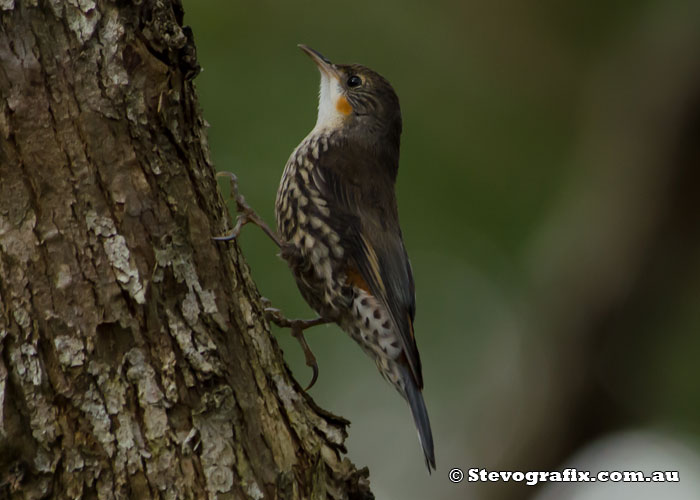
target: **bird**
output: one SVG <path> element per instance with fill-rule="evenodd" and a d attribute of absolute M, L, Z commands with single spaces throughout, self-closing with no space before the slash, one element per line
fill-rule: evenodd
<path fill-rule="evenodd" d="M 275 203 L 275 212 L 281 256 L 289 265 L 302 296 L 319 315 L 318 319 L 296 324 L 298 335 L 307 326 L 335 322 L 374 360 L 380 373 L 409 404 L 429 471 L 435 469 L 434 443 L 427 410 L 422 393 L 423 385 L 422 367 L 414 333 L 415 303 L 415 288 L 412 270 L 400 228 L 395 186 L 398 173 L 402 120 L 398 96 L 390 83 L 375 71 L 358 64 L 334 64 L 317 51 L 305 45 L 298 45 L 319 67 L 320 85 L 317 121 L 312 130 L 292 152 L 283 171 Z"/>

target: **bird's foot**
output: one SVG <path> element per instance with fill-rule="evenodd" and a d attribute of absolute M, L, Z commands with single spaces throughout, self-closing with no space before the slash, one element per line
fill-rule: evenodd
<path fill-rule="evenodd" d="M 244 196 L 240 194 L 236 175 L 231 172 L 218 172 L 215 177 L 228 177 L 230 181 L 230 197 L 235 201 L 238 213 L 233 229 L 226 234 L 212 238 L 217 241 L 229 241 L 238 237 L 243 226 L 248 223 L 252 223 L 260 227 L 263 231 L 277 246 L 281 248 L 281 243 L 278 236 L 265 222 L 245 200 Z"/>
<path fill-rule="evenodd" d="M 314 385 L 318 377 L 319 370 L 317 361 L 304 336 L 304 330 L 314 326 L 328 323 L 330 321 L 320 317 L 311 320 L 293 319 L 287 319 L 278 308 L 265 307 L 265 312 L 268 320 L 283 328 L 290 328 L 292 334 L 299 342 L 305 355 L 306 365 L 312 368 L 313 373 L 311 381 L 304 390 L 307 391 Z M 262 301 L 267 307 L 270 303 L 269 300 L 265 299 Z"/>

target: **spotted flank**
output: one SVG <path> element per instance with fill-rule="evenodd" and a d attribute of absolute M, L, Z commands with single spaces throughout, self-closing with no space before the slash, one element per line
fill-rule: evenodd
<path fill-rule="evenodd" d="M 352 315 L 343 322 L 342 326 L 372 357 L 395 359 L 401 354 L 400 342 L 393 323 L 385 307 L 379 301 L 364 290 L 355 288 L 355 297 L 352 304 Z M 379 364 L 381 359 L 377 359 L 378 366 L 384 375 L 385 367 Z"/>
<path fill-rule="evenodd" d="M 400 341 L 395 326 L 383 304 L 364 289 L 354 288 L 354 298 L 350 310 L 352 314 L 346 314 L 339 324 L 360 346 L 375 362 L 380 373 L 399 393 L 402 397 L 406 398 L 406 388 L 397 359 L 401 358 L 402 352 Z"/>

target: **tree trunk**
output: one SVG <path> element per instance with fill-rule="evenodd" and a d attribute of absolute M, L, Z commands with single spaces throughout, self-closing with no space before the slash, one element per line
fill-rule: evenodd
<path fill-rule="evenodd" d="M 218 192 L 193 83 L 198 68 L 191 33 L 182 23 L 183 11 L 179 0 L 119 2 L 84 0 L 0 0 L 0 342 L 0 498 L 371 498 L 366 469 L 359 471 L 343 456 L 347 421 L 318 409 L 291 376 L 263 317 L 259 296 L 235 244 L 215 244 L 210 236 L 226 232 L 226 207 Z"/>

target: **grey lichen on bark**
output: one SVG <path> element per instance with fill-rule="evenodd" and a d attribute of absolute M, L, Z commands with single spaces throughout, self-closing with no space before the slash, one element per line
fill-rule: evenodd
<path fill-rule="evenodd" d="M 192 34 L 183 24 L 183 9 L 178 1 L 0 1 L 0 402 L 0 498 L 370 498 L 366 468 L 359 471 L 343 456 L 347 422 L 316 407 L 291 376 L 266 322 L 252 278 L 235 245 L 214 243 L 210 236 L 226 231 L 226 207 L 218 192 L 192 80 L 198 70 Z"/>

